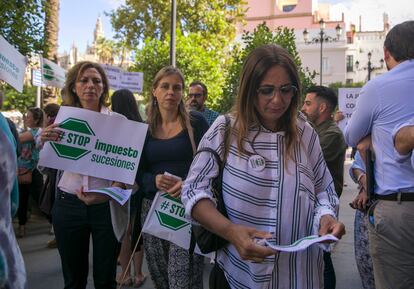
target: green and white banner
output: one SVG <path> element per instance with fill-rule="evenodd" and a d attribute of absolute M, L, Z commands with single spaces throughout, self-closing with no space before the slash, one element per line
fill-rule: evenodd
<path fill-rule="evenodd" d="M 153 201 L 151 208 L 143 225 L 142 232 L 147 233 L 162 239 L 167 240 L 185 249 L 189 249 L 191 237 L 191 225 L 185 217 L 185 209 L 180 199 L 169 196 L 169 194 L 165 192 L 158 192 Z"/>
<path fill-rule="evenodd" d="M 23 86 L 26 66 L 27 62 L 26 57 L 19 53 L 18 50 L 11 45 L 0 35 L 0 79 L 5 81 L 13 87 L 19 92 L 23 92 Z"/>
<path fill-rule="evenodd" d="M 191 240 L 191 224 L 185 216 L 185 209 L 180 198 L 171 197 L 167 192 L 158 191 L 154 199 L 152 205 L 142 228 L 142 232 L 146 233 L 171 242 L 187 250 L 189 249 Z M 214 259 L 215 253 L 203 254 L 200 250 L 197 244 L 196 244 L 194 252 L 209 258 Z M 167 175 L 180 178 L 165 171 L 166 176 Z"/>
<path fill-rule="evenodd" d="M 65 81 L 66 77 L 66 71 L 55 63 L 47 59 L 40 56 L 41 61 L 41 65 L 42 81 L 45 85 L 54 87 L 63 88 L 64 86 Z"/>
<path fill-rule="evenodd" d="M 78 108 L 62 106 L 56 118 L 55 123 L 59 123 L 59 130 L 64 132 L 63 136 L 59 142 L 46 142 L 40 153 L 39 165 L 41 166 L 65 170 L 86 175 L 120 182 L 132 185 L 134 183 L 147 131 L 148 125 L 128 120 L 119 115 L 108 115 Z"/>

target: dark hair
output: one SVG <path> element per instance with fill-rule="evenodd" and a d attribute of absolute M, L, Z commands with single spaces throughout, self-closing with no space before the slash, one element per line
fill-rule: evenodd
<path fill-rule="evenodd" d="M 109 106 L 107 102 L 109 97 L 109 83 L 107 77 L 103 68 L 97 63 L 92 62 L 88 61 L 79 62 L 68 71 L 65 84 L 63 91 L 64 99 L 63 97 L 64 105 L 78 107 L 82 107 L 80 101 L 79 96 L 75 93 L 75 87 L 76 83 L 80 78 L 86 69 L 92 68 L 96 69 L 100 75 L 102 79 L 103 85 L 103 91 L 102 95 L 99 99 L 99 105 Z"/>
<path fill-rule="evenodd" d="M 32 114 L 34 122 L 35 122 L 35 127 L 42 127 L 43 122 L 44 114 L 43 110 L 40 108 L 34 107 L 27 109 L 27 112 L 30 112 Z"/>
<path fill-rule="evenodd" d="M 385 43 L 384 41 L 384 46 L 390 53 L 397 62 L 400 62 L 405 60 L 414 59 L 414 20 L 406 21 L 395 26 L 390 30 L 386 36 Z"/>
<path fill-rule="evenodd" d="M 60 108 L 61 107 L 57 104 L 53 103 L 50 103 L 46 105 L 43 110 L 47 117 L 56 117 Z"/>
<path fill-rule="evenodd" d="M 126 89 L 121 89 L 114 92 L 111 97 L 112 109 L 115 112 L 122 114 L 130 120 L 139 122 L 143 122 L 143 121 L 139 113 L 138 106 L 135 98 L 133 94 L 130 90 Z"/>
<path fill-rule="evenodd" d="M 161 80 L 165 77 L 172 75 L 177 75 L 181 79 L 183 90 L 185 86 L 185 82 L 184 77 L 181 71 L 177 68 L 173 66 L 166 66 L 159 70 L 155 76 L 152 84 L 151 101 L 152 105 L 149 105 L 147 122 L 149 126 L 149 131 L 153 136 L 158 126 L 162 124 L 162 119 L 158 104 L 154 95 L 153 92 L 158 86 Z M 189 122 L 190 117 L 185 107 L 184 101 L 182 97 L 178 107 L 178 113 L 182 127 L 185 128 Z"/>
<path fill-rule="evenodd" d="M 277 130 L 285 131 L 285 142 L 288 154 L 289 156 L 298 137 L 296 124 L 297 114 L 297 109 L 299 100 L 301 84 L 297 69 L 292 57 L 288 52 L 279 45 L 270 44 L 255 48 L 247 57 L 243 65 L 239 83 L 237 101 L 234 109 L 234 113 L 236 117 L 235 127 L 238 132 L 237 139 L 238 151 L 245 152 L 243 145 L 248 133 L 248 129 L 253 125 L 260 125 L 259 116 L 254 104 L 257 102 L 257 90 L 262 80 L 270 69 L 276 66 L 284 68 L 288 74 L 292 85 L 298 88 L 297 92 L 292 98 L 289 107 L 281 117 L 277 123 Z"/>
<path fill-rule="evenodd" d="M 331 88 L 323 86 L 312 86 L 305 92 L 308 93 L 315 93 L 317 98 L 321 100 L 326 103 L 327 103 L 327 106 L 331 113 L 332 112 L 333 112 L 338 104 L 338 98 L 334 91 Z"/>
<path fill-rule="evenodd" d="M 206 86 L 203 82 L 199 81 L 194 81 L 190 83 L 189 87 L 194 87 L 192 86 L 200 85 L 202 87 L 203 91 L 203 97 L 204 95 L 207 99 L 208 94 L 208 90 Z"/>

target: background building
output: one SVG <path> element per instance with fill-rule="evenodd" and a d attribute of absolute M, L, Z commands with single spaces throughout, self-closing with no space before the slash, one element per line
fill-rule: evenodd
<path fill-rule="evenodd" d="M 309 71 L 316 71 L 318 75 L 315 81 L 319 81 L 319 75 L 322 66 L 322 84 L 327 85 L 334 82 L 353 83 L 367 80 L 368 72 L 368 52 L 371 52 L 371 67 L 379 67 L 383 55 L 382 48 L 385 35 L 389 28 L 388 16 L 384 14 L 384 31 L 362 31 L 361 24 L 357 32 L 354 24 L 346 30 L 344 14 L 340 20 L 332 20 L 330 16 L 330 3 L 320 3 L 316 0 L 247 0 L 247 6 L 248 10 L 245 19 L 245 25 L 240 24 L 237 28 L 237 39 L 240 40 L 243 31 L 253 31 L 256 26 L 264 22 L 272 31 L 279 26 L 284 26 L 294 29 L 296 37 L 296 45 L 304 67 L 308 67 Z M 328 38 L 335 41 L 324 41 L 322 47 L 322 58 L 320 39 L 321 27 L 320 22 L 323 18 L 324 24 L 324 39 Z M 385 71 L 384 68 L 371 70 L 371 78 Z M 308 34 L 307 41 L 305 41 L 304 32 L 305 28 Z"/>
<path fill-rule="evenodd" d="M 133 62 L 133 54 L 129 51 L 119 48 L 114 41 L 106 39 L 104 33 L 102 22 L 100 17 L 98 17 L 93 34 L 93 39 L 92 44 L 88 44 L 85 52 L 81 54 L 75 42 L 72 45 L 68 53 L 66 51 L 61 55 L 58 56 L 59 65 L 66 70 L 70 68 L 79 61 L 90 61 L 117 66 L 127 69 Z"/>

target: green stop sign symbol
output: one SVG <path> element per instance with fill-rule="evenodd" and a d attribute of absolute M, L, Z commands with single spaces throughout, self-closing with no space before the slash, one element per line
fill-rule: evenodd
<path fill-rule="evenodd" d="M 62 142 L 51 142 L 51 146 L 59 157 L 74 160 L 78 160 L 90 152 L 87 147 L 91 140 L 91 136 L 95 136 L 95 134 L 89 125 L 86 121 L 74 118 L 68 118 L 61 123 L 59 127 L 64 129 L 69 132 L 66 132 Z"/>

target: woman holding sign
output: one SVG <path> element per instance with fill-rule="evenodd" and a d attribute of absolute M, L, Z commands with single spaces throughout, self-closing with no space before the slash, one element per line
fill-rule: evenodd
<path fill-rule="evenodd" d="M 183 100 L 184 78 L 181 72 L 176 68 L 169 66 L 160 70 L 155 77 L 152 87 L 151 105 L 148 112 L 149 132 L 144 147 L 138 174 L 138 184 L 141 192 L 144 196 L 142 211 L 142 221 L 144 222 L 155 196 L 157 192 L 167 192 L 171 197 L 180 198 L 182 182 L 175 177 L 164 174 L 167 173 L 174 175 L 182 179 L 186 178 L 197 144 L 208 128 L 208 124 L 202 115 L 198 113 L 187 114 Z M 193 254 L 169 241 L 163 240 L 148 234 L 143 234 L 145 254 L 148 262 L 148 267 L 153 281 L 157 289 L 171 289 L 184 288 L 193 289 L 202 288 L 203 257 Z"/>
<path fill-rule="evenodd" d="M 231 116 L 231 131 L 227 142 L 229 146 L 222 179 L 222 194 L 229 219 L 225 218 L 216 208 L 212 195 L 211 182 L 219 173 L 218 164 L 212 153 L 204 151 L 197 155 L 192 164 L 189 175 L 183 186 L 182 200 L 186 208 L 186 214 L 216 234 L 230 242 L 217 252 L 217 261 L 210 280 L 217 286 L 209 288 L 323 288 L 323 259 L 322 248 L 316 244 L 301 251 L 290 253 L 276 251 L 255 242 L 265 238 L 274 245 L 289 245 L 302 238 L 312 235 L 324 235 L 330 233 L 340 238 L 344 233 L 344 226 L 335 219 L 339 203 L 332 180 L 323 157 L 316 132 L 312 128 L 298 111 L 301 84 L 295 63 L 286 50 L 276 45 L 266 45 L 254 49 L 246 58 L 241 74 L 236 106 Z M 199 148 L 208 147 L 216 151 L 220 155 L 224 151 L 225 117 L 219 117 L 202 139 Z"/>
<path fill-rule="evenodd" d="M 86 288 L 89 267 L 88 262 L 90 237 L 92 236 L 93 251 L 93 276 L 95 288 L 116 289 L 116 274 L 117 258 L 119 251 L 119 242 L 125 232 L 128 221 L 128 203 L 122 206 L 105 195 L 86 191 L 93 189 L 110 187 L 115 185 L 123 187 L 123 185 L 112 181 L 66 171 L 57 180 L 57 194 L 52 213 L 52 217 L 59 253 L 61 257 L 65 288 Z M 68 73 L 64 89 L 64 105 L 85 109 L 109 115 L 115 114 L 107 108 L 109 84 L 104 71 L 99 64 L 86 61 L 77 63 Z M 42 142 L 49 141 L 59 141 L 63 134 L 58 128 L 58 124 L 54 124 L 44 129 L 41 135 Z"/>

